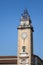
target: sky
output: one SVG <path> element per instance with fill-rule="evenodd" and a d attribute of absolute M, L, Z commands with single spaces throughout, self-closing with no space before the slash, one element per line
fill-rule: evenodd
<path fill-rule="evenodd" d="M 0 0 L 0 56 L 12 56 L 17 55 L 17 49 L 18 51 L 17 47 L 18 48 L 17 44 L 18 46 L 18 32 L 17 28 L 20 23 L 20 19 L 21 15 L 26 7 L 27 9 L 31 19 L 34 30 L 33 37 L 33 46 L 34 54 L 39 56 L 39 57 L 43 59 L 43 0 Z"/>

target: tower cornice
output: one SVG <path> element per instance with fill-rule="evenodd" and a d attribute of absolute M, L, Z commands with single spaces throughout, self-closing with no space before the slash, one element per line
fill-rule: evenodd
<path fill-rule="evenodd" d="M 27 26 L 26 28 L 26 26 L 22 27 L 24 26 L 20 26 L 16 29 L 31 29 L 34 33 L 34 30 L 32 26 L 31 27 Z"/>

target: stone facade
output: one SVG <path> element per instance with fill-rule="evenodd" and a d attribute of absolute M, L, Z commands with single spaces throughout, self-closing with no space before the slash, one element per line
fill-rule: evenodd
<path fill-rule="evenodd" d="M 33 53 L 33 28 L 31 24 L 30 18 L 28 14 L 27 10 L 25 10 L 22 16 L 22 18 L 20 22 L 20 25 L 18 27 L 18 63 L 16 64 L 20 65 L 22 64 L 25 65 L 23 64 L 30 65 L 31 65 L 31 58 L 32 60 L 31 56 Z"/>

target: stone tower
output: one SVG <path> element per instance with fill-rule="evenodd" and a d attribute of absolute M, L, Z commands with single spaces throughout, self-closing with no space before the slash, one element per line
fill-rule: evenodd
<path fill-rule="evenodd" d="M 33 53 L 33 28 L 31 24 L 31 20 L 29 15 L 27 9 L 25 9 L 22 15 L 20 20 L 20 24 L 17 29 L 18 29 L 18 59 L 17 64 L 20 65 L 31 65 L 31 57 Z"/>

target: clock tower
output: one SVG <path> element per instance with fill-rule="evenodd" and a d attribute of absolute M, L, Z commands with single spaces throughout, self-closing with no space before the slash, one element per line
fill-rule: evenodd
<path fill-rule="evenodd" d="M 32 57 L 31 57 L 33 53 L 33 28 L 31 23 L 32 23 L 29 15 L 27 9 L 25 9 L 22 15 L 20 20 L 20 24 L 17 29 L 18 29 L 18 55 L 17 64 L 20 65 L 31 65 L 31 63 Z"/>

